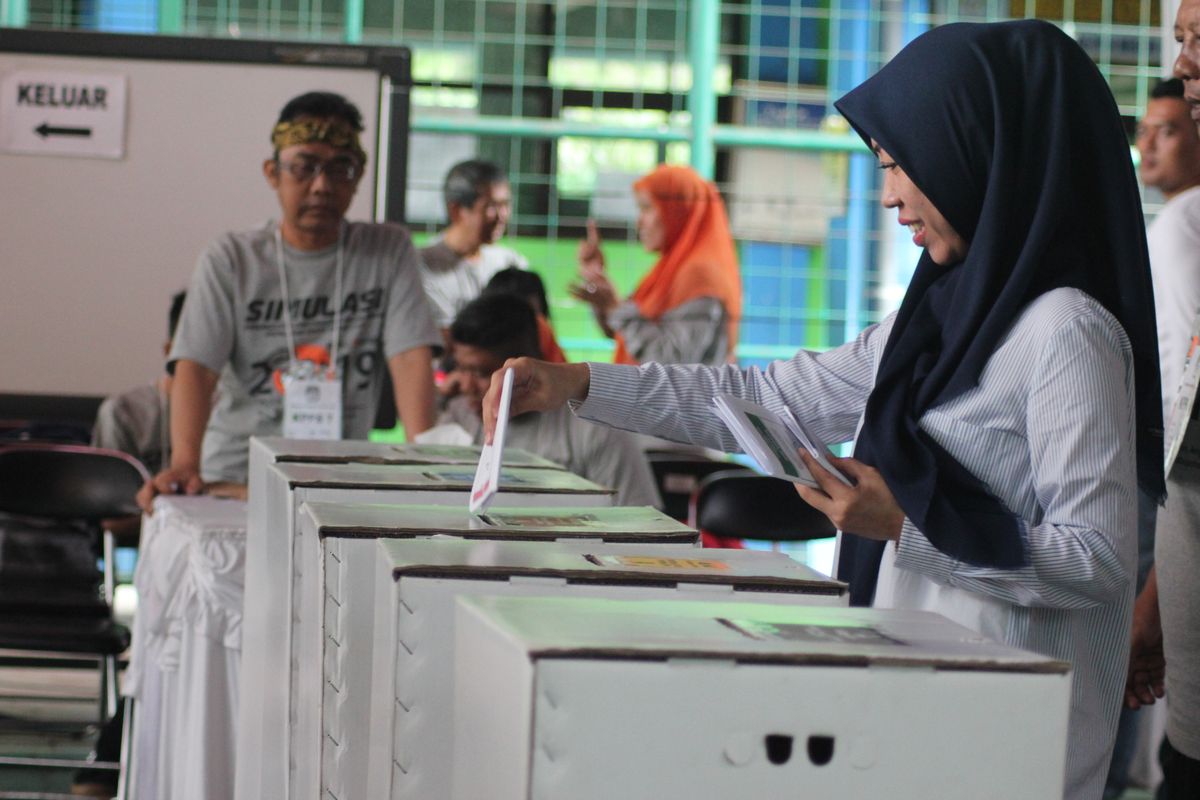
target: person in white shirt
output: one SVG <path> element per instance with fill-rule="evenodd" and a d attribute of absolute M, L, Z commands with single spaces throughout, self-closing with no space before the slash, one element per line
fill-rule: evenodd
<path fill-rule="evenodd" d="M 1134 606 L 1130 668 L 1122 723 L 1138 707 L 1152 703 L 1168 689 L 1171 694 L 1166 741 L 1163 746 L 1164 792 L 1168 798 L 1196 796 L 1184 777 L 1190 765 L 1192 781 L 1200 780 L 1200 734 L 1194 727 L 1200 716 L 1200 680 L 1185 654 L 1200 649 L 1200 638 L 1192 621 L 1198 612 L 1195 569 L 1200 553 L 1200 540 L 1195 533 L 1200 515 L 1200 466 L 1182 455 L 1168 477 L 1168 500 L 1158 517 L 1150 555 L 1161 565 L 1151 568 Z M 1141 157 L 1140 176 L 1145 185 L 1159 190 L 1167 202 L 1147 230 L 1155 298 L 1165 422 L 1178 397 L 1192 331 L 1200 308 L 1200 136 L 1184 95 L 1184 82 L 1174 78 L 1156 85 L 1138 129 L 1136 143 Z M 1108 782 L 1114 790 L 1123 786 L 1117 771 L 1123 742 L 1120 738 Z M 1164 658 L 1164 618 L 1177 621 L 1167 636 L 1176 653 Z M 1167 576 L 1161 598 L 1159 572 Z"/>
<path fill-rule="evenodd" d="M 462 162 L 451 168 L 444 181 L 443 191 L 449 225 L 434 239 L 419 251 L 422 264 L 422 280 L 436 323 L 445 332 L 461 308 L 480 294 L 493 275 L 509 267 L 528 268 L 527 260 L 515 251 L 495 244 L 505 233 L 511 211 L 511 192 L 506 175 L 499 166 L 491 162 L 475 159 Z"/>

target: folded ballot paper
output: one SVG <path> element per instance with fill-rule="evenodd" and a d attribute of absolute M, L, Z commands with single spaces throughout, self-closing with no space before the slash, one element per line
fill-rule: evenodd
<path fill-rule="evenodd" d="M 483 446 L 469 497 L 468 509 L 472 514 L 485 510 L 499 489 L 504 445 L 511 407 L 514 373 L 508 368 L 503 375 L 501 393 L 495 429 L 491 443 Z"/>
<path fill-rule="evenodd" d="M 752 402 L 727 394 L 718 394 L 713 399 L 713 411 L 728 428 L 744 451 L 753 458 L 763 471 L 772 476 L 814 488 L 820 488 L 798 456 L 799 449 L 803 448 L 825 468 L 846 485 L 852 485 L 852 481 L 829 461 L 827 447 L 820 439 L 804 428 L 786 406 L 781 415 Z"/>

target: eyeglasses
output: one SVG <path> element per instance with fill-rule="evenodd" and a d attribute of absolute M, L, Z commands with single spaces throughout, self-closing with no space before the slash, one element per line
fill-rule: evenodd
<path fill-rule="evenodd" d="M 351 183 L 362 174 L 362 165 L 350 158 L 336 158 L 325 161 L 305 158 L 298 158 L 287 161 L 277 161 L 278 166 L 299 182 L 308 182 L 314 180 L 318 174 L 324 174 L 327 180 L 336 183 Z"/>

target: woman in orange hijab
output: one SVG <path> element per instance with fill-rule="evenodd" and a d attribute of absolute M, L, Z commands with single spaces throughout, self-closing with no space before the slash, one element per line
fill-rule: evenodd
<path fill-rule="evenodd" d="M 632 185 L 639 208 L 638 236 L 645 250 L 659 252 L 661 256 L 628 299 L 622 303 L 606 273 L 596 226 L 589 221 L 587 238 L 580 244 L 579 257 L 581 283 L 570 287 L 571 295 L 590 304 L 601 328 L 618 343 L 614 359 L 617 363 L 663 362 L 720 364 L 733 361 L 741 309 L 741 286 L 737 259 L 724 205 L 715 187 L 687 166 L 661 165 Z"/>

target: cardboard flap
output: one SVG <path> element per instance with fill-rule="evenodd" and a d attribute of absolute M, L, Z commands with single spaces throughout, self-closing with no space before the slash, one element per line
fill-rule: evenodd
<path fill-rule="evenodd" d="M 992 641 L 936 614 L 920 611 L 725 602 L 630 601 L 563 598 L 477 597 L 458 601 L 476 608 L 493 626 L 526 650 L 530 658 L 601 658 L 663 660 L 676 658 L 733 660 L 738 662 L 859 667 L 879 666 L 935 669 L 1066 673 L 1068 664 Z"/>
<path fill-rule="evenodd" d="M 256 437 L 262 446 L 274 455 L 274 463 L 347 464 L 354 463 L 375 464 L 473 465 L 478 462 L 481 447 L 475 446 L 445 445 L 405 443 L 394 444 L 361 440 L 303 440 L 280 437 Z M 553 461 L 517 448 L 507 448 L 504 454 L 503 465 L 508 466 L 533 467 L 545 469 L 564 470 L 563 466 Z"/>
<path fill-rule="evenodd" d="M 682 551 L 677 547 L 654 547 L 639 543 L 636 549 L 616 543 L 585 543 L 562 541 L 552 549 L 529 542 L 502 540 L 484 542 L 459 539 L 429 540 L 384 540 L 379 541 L 381 556 L 390 567 L 395 580 L 406 576 L 493 580 L 505 580 L 512 577 L 549 577 L 565 579 L 569 583 L 672 586 L 682 584 L 709 584 L 729 586 L 735 591 L 771 591 L 842 596 L 847 586 L 813 570 L 781 553 L 731 550 L 719 551 Z"/>
<path fill-rule="evenodd" d="M 474 479 L 473 467 L 465 465 L 368 464 L 362 463 L 327 464 L 299 463 L 282 463 L 274 466 L 285 478 L 291 488 L 409 489 L 427 491 L 469 491 Z M 501 473 L 501 492 L 513 493 L 593 494 L 611 496 L 613 491 L 564 470 L 523 467 L 505 467 Z"/>
<path fill-rule="evenodd" d="M 444 534 L 465 538 L 545 541 L 571 537 L 607 541 L 695 543 L 698 535 L 696 531 L 649 507 L 510 508 L 472 515 L 464 506 L 314 503 L 306 504 L 321 536 L 370 537 L 408 533 L 414 535 Z"/>

